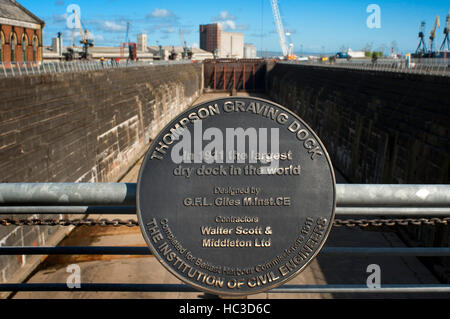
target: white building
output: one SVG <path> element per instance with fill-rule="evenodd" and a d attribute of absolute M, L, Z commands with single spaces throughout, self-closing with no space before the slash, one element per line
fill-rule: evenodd
<path fill-rule="evenodd" d="M 221 58 L 244 58 L 244 33 L 226 32 L 222 32 L 220 37 L 219 56 Z"/>
<path fill-rule="evenodd" d="M 144 34 L 139 34 L 137 37 L 137 50 L 143 52 L 147 51 L 147 34 L 146 34 L 142 33 Z"/>
<path fill-rule="evenodd" d="M 355 58 L 365 58 L 365 52 L 363 51 L 353 51 L 350 49 L 349 48 L 347 53 L 350 57 Z"/>
<path fill-rule="evenodd" d="M 63 41 L 62 37 L 58 37 L 60 38 L 52 38 L 52 44 L 51 49 L 52 47 L 52 51 L 60 55 L 62 54 L 63 45 Z"/>
<path fill-rule="evenodd" d="M 252 44 L 245 44 L 244 47 L 244 58 L 247 59 L 252 59 L 257 58 L 257 48 Z"/>

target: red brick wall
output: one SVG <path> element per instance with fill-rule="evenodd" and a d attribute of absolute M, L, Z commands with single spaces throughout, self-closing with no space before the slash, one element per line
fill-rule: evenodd
<path fill-rule="evenodd" d="M 23 52 L 22 39 L 24 32 L 28 38 L 28 45 L 26 51 L 27 61 L 29 62 L 33 61 L 33 38 L 36 36 L 38 39 L 37 57 L 37 61 L 42 61 L 42 46 L 41 31 L 37 30 L 20 27 L 15 26 L 14 31 L 17 37 L 17 43 L 15 59 L 16 62 L 23 62 Z M 5 43 L 3 46 L 3 62 L 11 62 L 11 53 L 10 38 L 13 27 L 9 25 L 1 25 L 0 29 L 3 33 L 5 41 Z"/>
<path fill-rule="evenodd" d="M 211 52 L 219 48 L 220 42 L 221 31 L 220 27 L 216 24 L 210 24 L 208 25 L 201 25 L 200 27 L 201 41 L 200 46 L 201 44 L 201 49 Z"/>

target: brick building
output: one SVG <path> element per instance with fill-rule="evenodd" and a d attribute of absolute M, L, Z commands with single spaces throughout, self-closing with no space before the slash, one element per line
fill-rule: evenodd
<path fill-rule="evenodd" d="M 23 62 L 42 61 L 43 51 L 43 28 L 45 23 L 21 5 L 16 0 L 0 0 L 0 63 L 7 62 Z"/>
<path fill-rule="evenodd" d="M 200 48 L 204 50 L 212 53 L 219 54 L 218 50 L 220 46 L 222 29 L 219 24 L 210 24 L 206 25 L 200 25 Z"/>
<path fill-rule="evenodd" d="M 222 31 L 221 25 L 216 23 L 217 24 L 200 25 L 200 48 L 206 51 L 214 53 L 216 57 L 221 58 L 244 58 L 244 33 L 226 32 Z"/>

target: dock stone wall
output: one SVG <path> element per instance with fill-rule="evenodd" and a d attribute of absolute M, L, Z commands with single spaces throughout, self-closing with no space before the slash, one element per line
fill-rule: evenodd
<path fill-rule="evenodd" d="M 441 184 L 450 182 L 450 78 L 446 77 L 388 72 L 375 72 L 325 67 L 277 64 L 271 67 L 267 79 L 267 93 L 272 99 L 296 112 L 315 130 L 323 141 L 332 159 L 334 165 L 353 183 L 413 184 L 418 183 Z"/>
<path fill-rule="evenodd" d="M 268 73 L 266 77 L 267 94 L 275 101 L 293 110 L 304 119 L 321 138 L 330 155 L 334 166 L 352 183 L 391 184 L 450 184 L 450 77 L 400 73 L 396 72 L 364 71 L 322 66 L 272 64 L 268 66 Z M 450 225 L 427 226 L 416 226 L 412 225 L 407 227 L 397 227 L 398 232 L 406 242 L 414 246 L 448 247 L 450 239 Z M 434 273 L 445 282 L 450 282 L 450 258 L 445 257 L 437 258 L 422 258 Z"/>
<path fill-rule="evenodd" d="M 196 100 L 203 92 L 203 73 L 201 64 L 188 64 L 184 65 L 135 67 L 79 73 L 48 74 L 0 79 L 0 183 L 51 182 L 116 182 L 145 154 L 150 142 L 167 123 Z M 53 245 L 64 236 L 67 229 L 55 227 L 0 227 L 0 246 L 30 246 Z M 2 256 L 0 260 L 0 282 L 20 282 L 39 261 L 38 256 Z"/>

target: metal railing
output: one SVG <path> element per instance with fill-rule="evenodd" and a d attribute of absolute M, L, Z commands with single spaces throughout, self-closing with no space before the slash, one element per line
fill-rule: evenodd
<path fill-rule="evenodd" d="M 122 68 L 140 67 L 163 66 L 186 64 L 192 64 L 193 62 L 188 60 L 172 61 L 120 61 L 118 62 L 110 60 L 100 61 L 87 61 L 53 62 L 17 62 L 13 63 L 9 62 L 0 63 L 0 78 L 7 78 L 43 74 L 65 73 L 72 72 L 86 72 Z"/>
<path fill-rule="evenodd" d="M 105 183 L 103 184 L 0 184 L 0 215 L 33 214 L 55 215 L 64 214 L 79 214 L 85 217 L 90 214 L 111 214 L 136 215 L 136 184 Z M 450 226 L 450 185 L 372 185 L 338 184 L 337 189 L 337 203 L 336 216 L 358 216 L 366 218 L 373 216 L 422 217 L 418 220 L 436 220 Z M 381 288 L 371 289 L 364 285 L 345 284 L 341 285 L 288 285 L 270 290 L 271 293 L 450 293 L 450 284 L 421 284 L 381 285 Z M 114 247 L 86 246 L 72 247 L 68 246 L 54 247 L 0 247 L 0 255 L 68 255 L 72 254 L 93 255 L 127 255 L 146 256 L 151 254 L 147 247 Z M 450 247 L 331 247 L 325 246 L 319 255 L 338 256 L 450 256 Z M 75 291 L 133 292 L 198 292 L 187 285 L 161 284 L 81 283 L 81 288 Z M 9 283 L 0 285 L 0 291 L 16 292 L 23 291 L 74 291 L 64 283 Z"/>
<path fill-rule="evenodd" d="M 431 58 L 429 59 L 412 59 L 410 63 L 403 59 L 383 59 L 372 62 L 369 60 L 353 60 L 347 61 L 338 59 L 334 61 L 321 61 L 317 60 L 311 61 L 282 61 L 278 63 L 287 64 L 301 65 L 351 69 L 367 71 L 392 72 L 415 74 L 433 75 L 440 76 L 450 76 L 450 59 L 435 59 Z"/>

